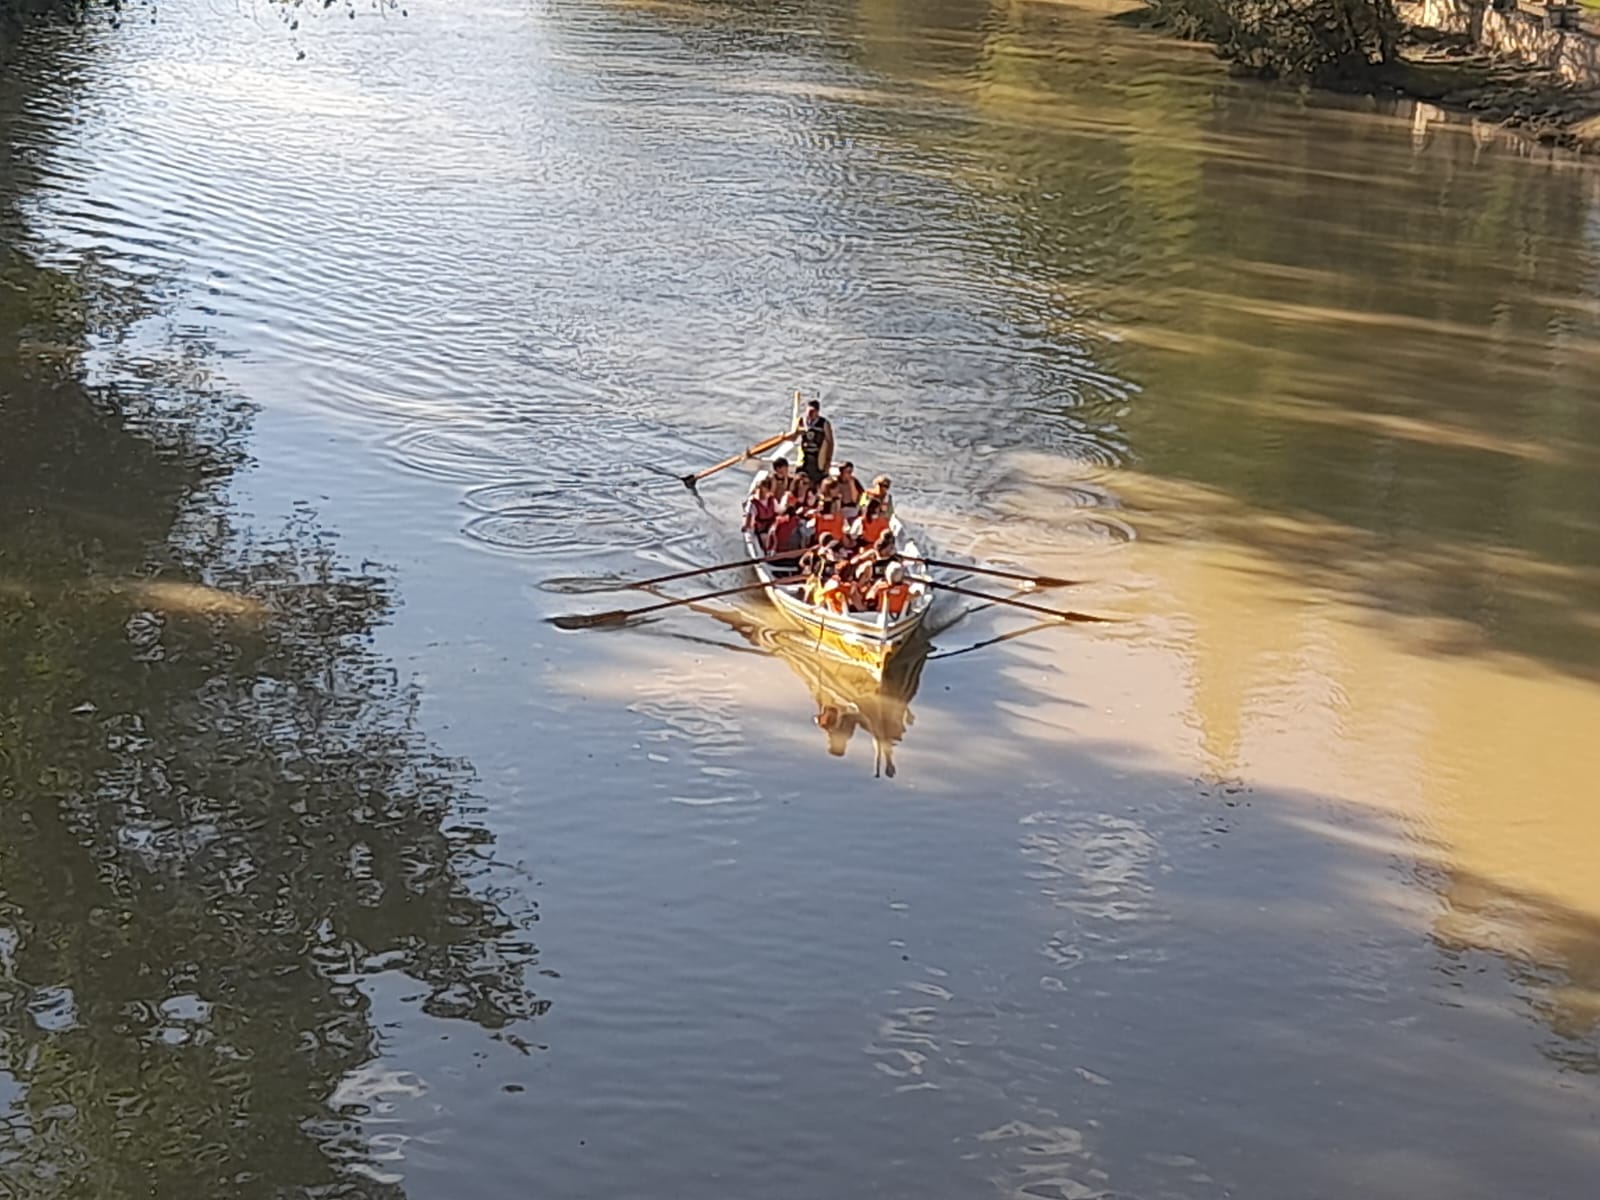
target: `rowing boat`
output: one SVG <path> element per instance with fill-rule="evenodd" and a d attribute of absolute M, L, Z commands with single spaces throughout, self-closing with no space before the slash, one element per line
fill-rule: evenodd
<path fill-rule="evenodd" d="M 902 560 L 906 565 L 910 594 L 904 610 L 897 619 L 880 612 L 854 612 L 845 615 L 809 602 L 804 584 L 779 585 L 772 564 L 758 563 L 755 569 L 771 602 L 784 617 L 811 637 L 814 650 L 859 667 L 881 681 L 895 656 L 914 640 L 933 602 L 933 589 L 928 586 L 927 568 L 921 563 L 924 553 L 897 515 L 889 520 Z M 751 558 L 761 558 L 765 553 L 754 531 L 745 531 L 744 536 Z M 772 455 L 798 458 L 794 445 L 787 444 L 774 450 Z"/>

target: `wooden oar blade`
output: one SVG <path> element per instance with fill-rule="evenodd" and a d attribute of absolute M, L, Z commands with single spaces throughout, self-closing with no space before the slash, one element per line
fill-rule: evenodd
<path fill-rule="evenodd" d="M 619 624 L 626 620 L 633 614 L 633 610 L 620 609 L 591 614 L 576 614 L 560 615 L 548 618 L 549 623 L 561 629 L 572 630 L 591 628 L 609 624 Z"/>

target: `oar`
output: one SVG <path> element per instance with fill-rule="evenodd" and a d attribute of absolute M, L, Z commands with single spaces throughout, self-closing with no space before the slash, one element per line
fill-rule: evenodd
<path fill-rule="evenodd" d="M 763 453 L 777 446 L 789 438 L 790 432 L 784 432 L 751 446 L 744 451 L 706 469 L 679 477 L 686 487 L 693 491 L 701 479 Z"/>
<path fill-rule="evenodd" d="M 1055 609 L 1018 600 L 996 596 L 980 591 L 961 587 L 956 585 L 931 580 L 927 583 L 934 588 L 980 599 L 994 603 L 1007 605 L 1053 617 L 1068 622 L 1103 622 L 1114 621 L 1118 619 Z"/>
<path fill-rule="evenodd" d="M 578 629 L 620 623 L 634 617 L 661 610 L 695 603 L 757 589 L 768 585 L 764 582 L 753 582 L 718 590 L 687 598 L 669 601 L 633 609 L 621 609 L 592 614 L 576 614 L 552 617 L 547 620 L 561 629 Z"/>
<path fill-rule="evenodd" d="M 1022 582 L 1037 588 L 1076 586 L 1083 582 L 1042 575 L 1032 575 L 989 568 L 967 563 L 961 563 L 928 558 L 917 558 L 909 556 L 902 556 L 907 561 L 924 563 L 929 566 L 957 570 L 963 570 Z"/>
<path fill-rule="evenodd" d="M 756 558 L 750 558 L 677 572 L 649 579 L 623 582 L 616 590 L 631 589 L 644 589 L 660 584 L 710 573 L 794 558 L 797 552 L 787 551 Z"/>

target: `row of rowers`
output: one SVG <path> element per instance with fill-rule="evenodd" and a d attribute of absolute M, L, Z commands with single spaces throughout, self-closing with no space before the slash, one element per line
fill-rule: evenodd
<path fill-rule="evenodd" d="M 910 597 L 890 523 L 893 512 L 889 478 L 881 475 L 865 487 L 855 478 L 853 464 L 846 462 L 827 472 L 792 468 L 782 457 L 757 475 L 745 504 L 745 528 L 755 533 L 766 554 L 775 556 L 774 573 L 795 575 L 808 586 L 808 600 L 842 612 L 887 611 L 891 618 L 899 617 Z"/>

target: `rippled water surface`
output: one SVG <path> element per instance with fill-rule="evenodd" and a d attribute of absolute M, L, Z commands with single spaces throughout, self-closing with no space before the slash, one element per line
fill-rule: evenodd
<path fill-rule="evenodd" d="M 260 7 L 164 1 L 157 22 L 27 32 L 0 76 L 0 1173 L 19 1196 L 704 1197 L 1580 1197 L 1600 1176 L 1600 192 L 1592 169 L 1434 112 L 1233 84 L 1205 51 L 1132 28 L 1101 8 L 1033 0 L 417 3 L 406 12 L 306 15 L 295 31 Z M 737 557 L 738 470 L 689 491 L 673 480 L 774 432 L 798 387 L 822 396 L 848 458 L 893 475 L 900 505 L 945 556 L 1082 580 L 1028 600 L 1121 619 L 1071 627 L 949 596 L 885 690 L 827 664 L 755 600 L 708 603 L 621 628 L 563 633 L 542 618 L 651 600 L 590 585 Z"/>

